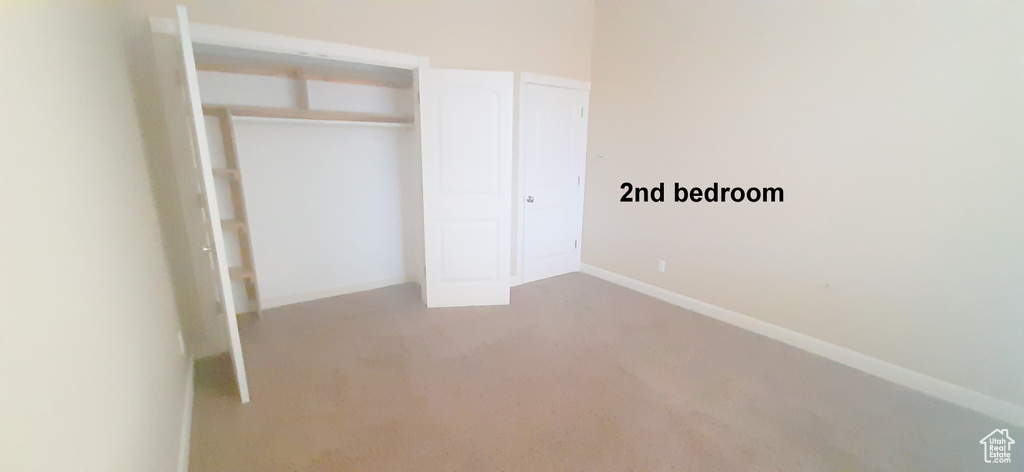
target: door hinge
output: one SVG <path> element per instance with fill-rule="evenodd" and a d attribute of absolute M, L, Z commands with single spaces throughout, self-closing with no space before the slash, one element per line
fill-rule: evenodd
<path fill-rule="evenodd" d="M 574 240 L 574 249 L 577 248 L 578 248 L 578 240 Z"/>
<path fill-rule="evenodd" d="M 584 115 L 584 107 L 581 107 L 581 115 L 579 116 L 583 117 Z"/>
<path fill-rule="evenodd" d="M 581 185 L 581 176 L 578 176 L 577 186 Z"/>

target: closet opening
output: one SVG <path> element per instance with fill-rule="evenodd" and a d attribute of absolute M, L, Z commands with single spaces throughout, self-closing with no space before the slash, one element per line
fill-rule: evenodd
<path fill-rule="evenodd" d="M 280 306 L 419 280 L 423 272 L 421 172 L 413 70 L 317 57 L 198 43 L 194 43 L 196 68 L 235 305 L 238 313 L 256 312 Z"/>
<path fill-rule="evenodd" d="M 186 8 L 179 6 L 177 21 L 150 18 L 157 71 L 161 79 L 170 150 L 178 192 L 190 274 L 183 317 L 191 354 L 198 359 L 229 351 L 242 404 L 249 402 L 248 383 L 236 315 L 414 281 L 427 308 L 509 304 L 513 73 L 430 68 L 427 57 L 189 22 Z"/>

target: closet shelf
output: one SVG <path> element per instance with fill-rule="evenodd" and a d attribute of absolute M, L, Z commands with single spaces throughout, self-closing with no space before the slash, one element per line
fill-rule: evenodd
<path fill-rule="evenodd" d="M 331 71 L 327 69 L 310 68 L 282 65 L 272 65 L 264 63 L 244 64 L 217 62 L 217 58 L 203 56 L 201 60 L 197 58 L 197 69 L 202 71 L 280 77 L 309 81 L 317 81 L 405 89 L 413 87 L 410 73 L 408 77 L 391 74 L 384 76 L 364 72 L 353 75 L 352 71 Z"/>
<path fill-rule="evenodd" d="M 305 120 L 332 121 L 364 123 L 401 124 L 414 124 L 414 117 L 410 115 L 396 115 L 320 110 L 312 110 L 293 108 L 259 107 L 224 105 L 203 105 L 204 115 L 213 116 L 219 116 L 226 112 L 235 117 L 244 117 Z"/>
<path fill-rule="evenodd" d="M 221 224 L 224 231 L 247 231 L 247 224 L 244 220 L 238 219 L 224 219 L 226 220 L 221 220 Z"/>
<path fill-rule="evenodd" d="M 252 279 L 254 278 L 254 274 L 252 270 L 248 268 L 244 267 L 230 267 L 229 270 L 229 275 L 231 280 L 241 280 Z"/>

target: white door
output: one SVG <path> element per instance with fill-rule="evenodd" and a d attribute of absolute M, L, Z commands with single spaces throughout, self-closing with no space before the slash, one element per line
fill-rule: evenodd
<path fill-rule="evenodd" d="M 522 180 L 524 187 L 519 194 L 525 201 L 523 205 L 523 279 L 524 283 L 580 270 L 581 241 L 583 216 L 583 182 L 585 167 L 588 91 L 534 84 L 525 84 L 520 99 L 521 126 Z"/>
<path fill-rule="evenodd" d="M 208 141 L 199 92 L 198 78 L 195 63 L 186 9 L 182 6 L 178 6 L 178 25 L 181 44 L 181 64 L 188 103 L 188 111 L 192 134 L 193 155 L 199 159 L 193 159 L 194 178 L 198 180 L 201 196 L 196 204 L 201 206 L 201 212 L 186 212 L 202 217 L 206 232 L 206 245 L 199 247 L 192 247 L 191 250 L 204 252 L 214 274 L 214 283 L 219 301 L 218 305 L 222 311 L 227 327 L 230 349 L 242 404 L 249 402 L 249 395 L 234 304 L 217 199 Z M 216 303 L 212 300 L 203 300 L 202 303 Z M 194 241 L 190 242 L 195 246 L 201 246 Z M 207 268 L 198 267 L 197 272 Z"/>
<path fill-rule="evenodd" d="M 513 74 L 509 72 L 451 70 L 426 68 L 420 71 L 422 157 L 426 286 L 426 302 L 428 307 L 507 305 L 510 297 L 511 189 Z"/>

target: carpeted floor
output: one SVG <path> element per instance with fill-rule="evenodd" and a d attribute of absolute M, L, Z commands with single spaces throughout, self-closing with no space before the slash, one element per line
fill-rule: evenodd
<path fill-rule="evenodd" d="M 942 471 L 983 469 L 980 439 L 994 429 L 1007 425 L 796 349 L 583 274 L 571 274 L 513 288 L 511 307 L 432 309 L 421 307 L 417 285 L 403 285 L 268 310 L 262 321 L 242 319 L 242 335 L 252 401 L 240 406 L 226 358 L 199 362 L 191 445 L 191 471 L 756 471 Z"/>

